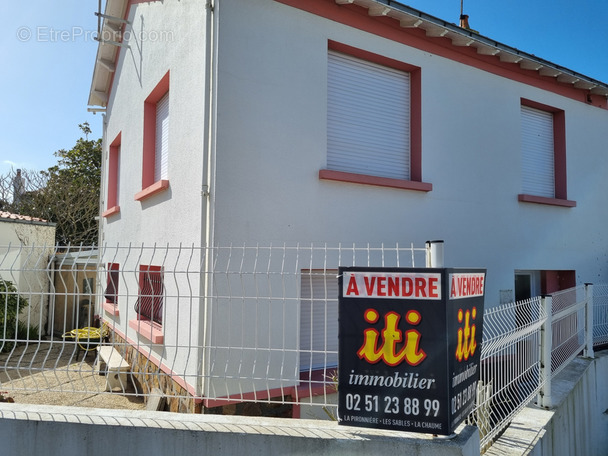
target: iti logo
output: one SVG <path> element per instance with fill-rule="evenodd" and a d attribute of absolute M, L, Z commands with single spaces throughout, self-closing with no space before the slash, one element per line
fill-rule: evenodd
<path fill-rule="evenodd" d="M 373 328 L 368 328 L 363 331 L 364 337 L 364 342 L 357 353 L 360 358 L 372 364 L 382 361 L 390 366 L 396 366 L 404 361 L 413 366 L 420 364 L 428 355 L 419 347 L 421 333 L 415 329 L 409 329 L 405 331 L 405 338 L 402 331 L 398 328 L 401 317 L 398 313 L 391 311 L 384 315 L 384 329 L 380 332 Z M 410 310 L 405 315 L 405 321 L 410 325 L 415 326 L 419 324 L 422 318 L 419 312 L 415 310 Z M 379 311 L 369 307 L 364 313 L 364 318 L 367 323 L 374 324 L 378 322 L 380 318 Z M 405 343 L 401 349 L 397 351 L 397 345 L 405 341 Z"/>
<path fill-rule="evenodd" d="M 477 310 L 475 306 L 470 310 L 463 311 L 463 309 L 459 309 L 457 315 L 458 323 L 462 324 L 464 320 L 464 327 L 459 327 L 457 332 L 458 342 L 455 355 L 457 360 L 460 362 L 466 360 L 473 356 L 477 347 L 476 336 L 476 326 L 474 322 L 477 315 Z"/>

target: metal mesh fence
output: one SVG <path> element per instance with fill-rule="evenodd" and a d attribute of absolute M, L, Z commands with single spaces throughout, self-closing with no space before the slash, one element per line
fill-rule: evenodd
<path fill-rule="evenodd" d="M 396 245 L 322 245 L 236 245 L 214 248 L 130 245 L 93 248 L 65 248 L 21 245 L 0 247 L 0 388 L 31 402 L 43 396 L 45 403 L 101 404 L 91 398 L 104 397 L 101 406 L 116 406 L 108 397 L 128 398 L 120 407 L 137 408 L 139 398 L 161 395 L 169 399 L 171 411 L 197 411 L 204 407 L 208 413 L 254 413 L 268 413 L 280 416 L 336 417 L 338 352 L 337 323 L 339 266 L 405 267 L 425 265 L 427 249 Z M 551 397 L 546 382 L 586 347 L 586 287 L 579 287 L 554 294 L 548 310 L 542 297 L 495 307 L 486 304 L 477 405 L 471 419 L 479 427 L 484 449 L 508 426 L 513 417 L 537 396 Z M 593 333 L 595 345 L 608 343 L 608 286 L 597 284 L 594 288 Z M 543 372 L 543 324 L 551 326 L 550 373 Z"/>
<path fill-rule="evenodd" d="M 540 379 L 539 362 L 540 328 L 545 318 L 540 297 L 530 299 L 487 309 L 484 314 L 484 329 L 480 367 L 480 379 L 478 387 L 476 408 L 471 417 L 471 421 L 479 427 L 482 448 L 487 447 L 508 425 L 514 416 L 522 410 L 538 393 Z"/>
<path fill-rule="evenodd" d="M 593 302 L 594 302 L 593 327 L 593 338 L 595 346 L 605 345 L 608 344 L 608 285 L 602 284 L 598 285 L 594 285 Z"/>

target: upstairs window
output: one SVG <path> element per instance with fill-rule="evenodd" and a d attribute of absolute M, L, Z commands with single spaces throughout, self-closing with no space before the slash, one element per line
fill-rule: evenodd
<path fill-rule="evenodd" d="M 331 42 L 328 54 L 327 97 L 327 169 L 320 172 L 320 178 L 427 191 L 431 190 L 432 186 L 421 182 L 420 99 L 420 72 L 418 68 L 387 58 L 336 43 Z"/>
<path fill-rule="evenodd" d="M 522 165 L 522 192 L 519 196 L 520 201 L 571 207 L 575 206 L 576 202 L 567 200 L 566 150 L 565 141 L 565 116 L 564 111 L 527 100 L 522 99 L 521 110 L 521 143 Z"/>
<path fill-rule="evenodd" d="M 169 188 L 168 166 L 169 158 L 169 119 L 170 115 L 169 92 L 170 74 L 168 71 L 146 99 L 144 105 L 143 159 L 142 166 L 142 190 L 136 194 L 135 199 L 140 201 Z"/>
<path fill-rule="evenodd" d="M 108 217 L 117 213 L 120 212 L 119 200 L 120 188 L 119 190 L 120 180 L 120 164 L 121 142 L 121 133 L 119 133 L 109 147 L 107 174 L 107 188 L 106 211 L 103 212 L 102 217 Z"/>
<path fill-rule="evenodd" d="M 156 105 L 156 124 L 155 155 L 154 181 L 157 182 L 168 178 L 168 153 L 169 111 L 169 93 L 166 93 L 158 102 Z"/>

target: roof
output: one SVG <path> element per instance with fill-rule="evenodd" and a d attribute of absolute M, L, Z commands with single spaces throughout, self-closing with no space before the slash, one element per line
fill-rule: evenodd
<path fill-rule="evenodd" d="M 450 39 L 453 46 L 474 48 L 479 56 L 492 56 L 504 63 L 511 63 L 517 65 L 523 70 L 536 72 L 541 76 L 549 78 L 560 84 L 573 87 L 592 94 L 608 97 L 608 84 L 602 82 L 548 61 L 488 38 L 475 32 L 437 18 L 393 0 L 334 0 L 337 5 L 355 5 L 367 9 L 370 16 L 387 17 L 395 19 L 403 29 L 417 29 L 424 30 L 427 37 L 436 39 L 443 38 Z M 101 33 L 103 39 L 99 44 L 88 105 L 106 107 L 116 66 L 120 43 L 112 40 L 120 40 L 122 26 L 127 22 L 122 18 L 126 15 L 127 0 L 108 0 Z"/>
<path fill-rule="evenodd" d="M 127 22 L 124 18 L 127 12 L 127 0 L 107 0 L 106 4 L 106 8 L 103 15 L 99 12 L 100 27 L 99 28 L 100 36 L 93 77 L 88 103 L 91 106 L 101 106 L 106 107 L 119 53 L 118 52 L 122 44 L 122 33 L 123 27 Z"/>
<path fill-rule="evenodd" d="M 41 218 L 33 217 L 24 215 L 9 213 L 11 212 L 0 211 L 0 222 L 4 221 L 9 222 L 33 223 L 37 224 L 41 224 L 54 225 L 54 223 L 48 221 Z"/>

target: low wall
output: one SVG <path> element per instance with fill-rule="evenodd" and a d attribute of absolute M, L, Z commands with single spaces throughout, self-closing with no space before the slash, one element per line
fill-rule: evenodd
<path fill-rule="evenodd" d="M 3 454 L 30 456 L 36 454 L 46 454 L 66 456 L 105 456 L 113 454 L 127 454 L 131 456 L 172 455 L 271 455 L 282 454 L 311 456 L 316 455 L 398 455 L 469 456 L 479 454 L 479 437 L 476 427 L 464 427 L 456 438 L 449 440 L 439 439 L 429 436 L 359 428 L 351 428 L 327 421 L 211 415 L 178 414 L 163 412 L 127 411 L 1 403 L 0 439 Z"/>
<path fill-rule="evenodd" d="M 479 455 L 479 436 L 476 427 L 463 427 L 455 438 L 448 440 L 427 435 L 342 426 L 330 421 L 215 415 L 181 414 L 162 412 L 94 409 L 40 405 L 0 403 L 0 439 L 3 454 L 30 456 L 34 454 L 60 454 L 64 456 L 106 456 L 110 454 L 128 454 L 132 456 L 171 455 L 267 455 L 281 454 L 313 456 L 318 455 L 387 455 L 470 456 Z M 534 456 L 602 456 L 608 454 L 608 352 L 600 352 L 593 360 L 578 358 L 555 378 L 552 384 L 555 408 L 548 410 L 530 407 L 519 414 L 498 441 L 493 444 L 485 454 L 489 456 L 529 455 Z"/>
<path fill-rule="evenodd" d="M 608 351 L 595 353 L 595 359 L 576 358 L 552 381 L 552 399 L 554 406 L 550 411 L 530 406 L 517 415 L 502 437 L 484 454 L 488 456 L 603 456 L 608 455 L 608 378 Z"/>

